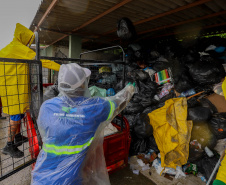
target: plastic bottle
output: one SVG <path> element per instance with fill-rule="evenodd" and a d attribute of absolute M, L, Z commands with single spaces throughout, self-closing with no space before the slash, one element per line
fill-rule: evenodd
<path fill-rule="evenodd" d="M 186 97 L 194 95 L 196 93 L 194 89 L 191 89 L 187 91 L 181 93 L 179 97 Z"/>
<path fill-rule="evenodd" d="M 204 182 L 206 182 L 206 179 L 204 175 L 203 175 L 199 172 L 198 171 L 197 177 L 202 178 L 200 179 Z"/>
<path fill-rule="evenodd" d="M 213 157 L 214 155 L 212 151 L 206 146 L 204 149 L 206 153 L 209 157 Z"/>

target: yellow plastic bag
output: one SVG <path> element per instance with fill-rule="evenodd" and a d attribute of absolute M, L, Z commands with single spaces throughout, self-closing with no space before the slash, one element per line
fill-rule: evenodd
<path fill-rule="evenodd" d="M 186 98 L 175 98 L 166 101 L 164 106 L 148 114 L 150 119 L 150 123 L 153 128 L 153 134 L 156 142 L 160 151 L 161 157 L 161 163 L 162 167 L 176 168 L 176 166 L 181 166 L 186 163 L 189 155 L 189 144 L 191 135 L 192 125 L 192 121 L 187 121 L 187 102 Z"/>
<path fill-rule="evenodd" d="M 102 66 L 99 70 L 99 73 L 107 72 L 111 72 L 111 68 L 106 66 L 103 67 Z"/>
<path fill-rule="evenodd" d="M 221 181 L 226 184 L 226 151 L 225 149 L 225 154 L 224 158 L 221 163 L 221 166 L 219 168 L 216 179 L 217 180 Z"/>
<path fill-rule="evenodd" d="M 19 114 L 23 114 L 29 107 L 29 76 L 28 65 L 23 63 L 0 62 L 0 94 L 2 102 L 3 110 L 4 113 L 12 115 Z M 4 58 L 25 59 L 30 60 L 34 59 L 36 53 L 31 49 L 27 45 L 31 43 L 34 38 L 34 33 L 30 30 L 17 22 L 13 40 L 13 41 L 0 51 L 0 57 Z M 41 62 L 44 67 L 58 71 L 59 71 L 60 65 L 52 61 L 45 60 Z"/>
<path fill-rule="evenodd" d="M 222 88 L 225 99 L 226 99 L 226 77 L 222 84 Z"/>

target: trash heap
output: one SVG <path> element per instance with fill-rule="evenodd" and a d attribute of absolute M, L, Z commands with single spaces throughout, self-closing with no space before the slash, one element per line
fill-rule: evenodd
<path fill-rule="evenodd" d="M 201 178 L 203 182 L 207 182 L 226 145 L 226 112 L 219 112 L 217 107 L 207 98 L 211 95 L 216 94 L 223 97 L 222 84 L 225 78 L 226 60 L 226 39 L 217 37 L 195 39 L 193 42 L 181 42 L 174 40 L 170 42 L 156 43 L 152 43 L 151 47 L 135 43 L 130 43 L 127 48 L 126 52 L 125 81 L 124 85 L 122 78 L 123 65 L 114 63 L 107 66 L 97 66 L 96 72 L 91 69 L 92 75 L 90 79 L 89 88 L 92 97 L 97 96 L 101 97 L 112 96 L 124 88 L 124 86 L 130 82 L 136 82 L 136 92 L 127 107 L 124 109 L 123 114 L 127 119 L 130 125 L 130 133 L 132 139 L 130 149 L 130 156 L 137 156 L 139 165 L 145 170 L 149 170 L 150 167 L 154 167 L 159 175 L 163 175 L 169 179 L 185 177 L 191 174 Z M 118 26 L 119 31 L 118 35 L 125 39 L 131 38 L 131 34 L 126 28 L 125 23 L 129 20 L 124 19 Z M 133 172 L 138 174 L 136 166 L 130 165 Z M 106 133 L 111 135 L 112 126 Z M 54 96 L 57 94 L 53 91 Z"/>
<path fill-rule="evenodd" d="M 224 96 L 223 92 L 221 87 L 225 77 L 226 47 L 226 39 L 216 37 L 197 39 L 193 44 L 176 41 L 167 44 L 163 43 L 155 45 L 150 48 L 145 48 L 137 44 L 128 45 L 127 52 L 126 83 L 136 81 L 136 92 L 128 105 L 124 111 L 124 115 L 129 121 L 132 140 L 130 148 L 130 156 L 135 156 L 145 164 L 141 167 L 148 169 L 147 164 L 154 167 L 159 174 L 165 174 L 172 175 L 177 178 L 184 177 L 189 174 L 192 174 L 199 177 L 206 182 L 209 178 L 225 147 L 218 149 L 218 145 L 226 146 L 226 112 L 218 112 L 218 108 L 207 98 L 214 93 Z M 122 88 L 122 81 L 115 86 L 116 92 Z M 132 170 L 137 170 L 132 166 Z"/>

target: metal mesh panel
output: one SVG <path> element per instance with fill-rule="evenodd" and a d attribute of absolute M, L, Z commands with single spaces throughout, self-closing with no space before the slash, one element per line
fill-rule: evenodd
<path fill-rule="evenodd" d="M 0 111 L 0 154 L 0 181 L 31 164 L 34 162 L 37 156 L 37 149 L 39 150 L 38 142 L 36 134 L 36 125 L 35 121 L 38 115 L 42 100 L 41 84 L 40 79 L 41 72 L 39 71 L 41 63 L 37 61 L 26 60 L 6 59 L 0 58 L 0 94 L 1 98 Z M 24 154 L 18 157 L 10 155 L 9 148 L 13 148 L 17 147 Z M 19 133 L 23 136 L 28 138 L 28 142 L 24 142 L 24 141 L 18 133 Z M 6 149 L 7 141 L 9 146 L 7 150 Z"/>

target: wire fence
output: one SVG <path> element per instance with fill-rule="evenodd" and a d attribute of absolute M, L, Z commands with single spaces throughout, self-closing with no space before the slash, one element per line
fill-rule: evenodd
<path fill-rule="evenodd" d="M 41 137 L 37 125 L 37 120 L 40 108 L 43 101 L 43 90 L 45 93 L 45 84 L 52 85 L 53 83 L 57 90 L 58 72 L 51 70 L 42 68 L 41 62 L 36 60 L 24 60 L 0 58 L 0 95 L 1 99 L 0 104 L 0 181 L 1 181 L 19 171 L 30 165 L 34 167 L 37 157 L 42 145 Z M 77 59 L 50 57 L 43 57 L 41 58 L 53 60 L 61 64 L 67 64 L 73 62 L 77 63 L 83 67 L 89 68 L 91 72 L 89 87 L 96 86 L 100 88 L 106 89 L 106 96 L 113 96 L 123 86 L 125 74 L 124 73 L 124 62 L 119 60 L 111 61 L 91 60 Z M 119 126 L 121 123 L 121 129 L 123 126 L 123 119 L 120 120 Z M 117 88 L 117 85 L 121 83 L 121 87 Z M 111 91 L 108 92 L 109 88 Z"/>
<path fill-rule="evenodd" d="M 40 67 L 41 63 L 38 61 L 32 60 L 26 60 L 6 59 L 0 58 L 0 94 L 1 98 L 0 111 L 0 153 L 0 181 L 11 175 L 16 172 L 22 168 L 27 166 L 33 163 L 37 156 L 37 151 L 35 154 L 34 148 L 39 147 L 37 138 L 37 134 L 31 134 L 36 132 L 36 124 L 35 120 L 37 119 L 39 109 L 41 105 L 42 93 L 39 89 L 42 85 L 40 81 L 40 77 L 42 73 L 40 71 Z"/>

